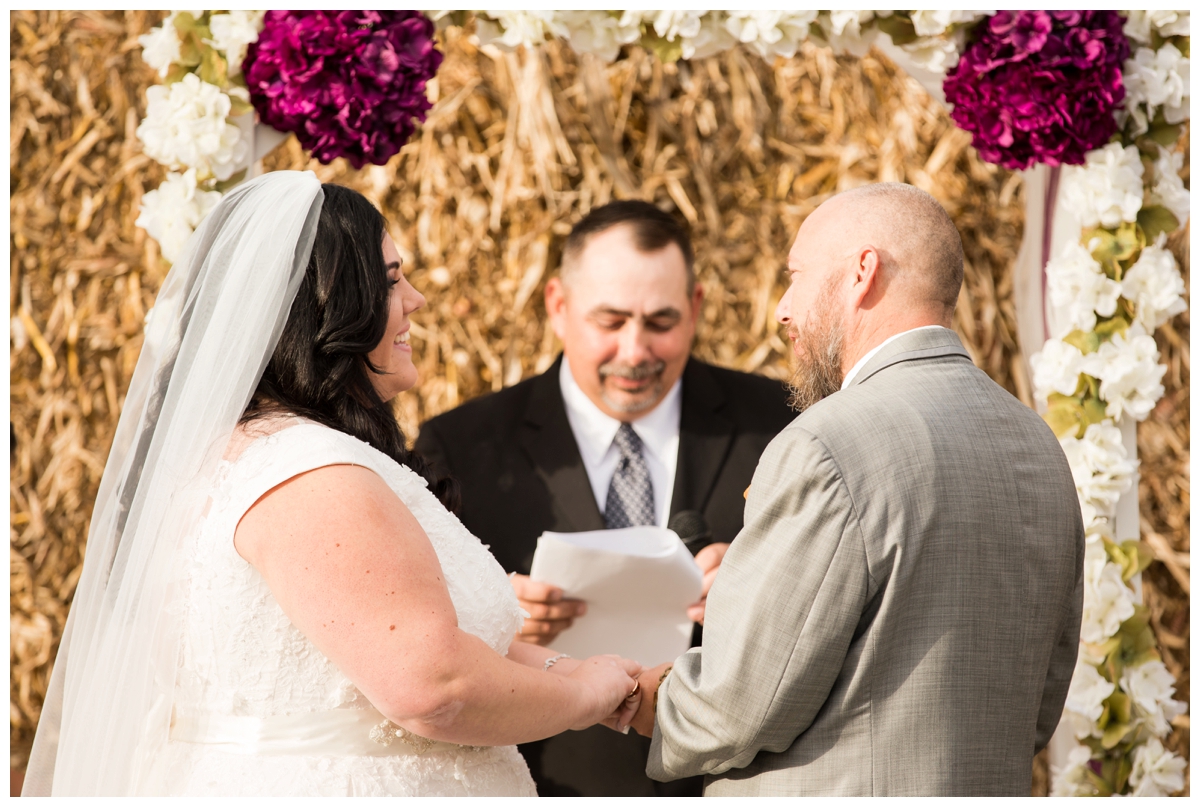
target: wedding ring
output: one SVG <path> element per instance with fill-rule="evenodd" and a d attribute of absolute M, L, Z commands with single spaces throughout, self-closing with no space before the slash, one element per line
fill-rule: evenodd
<path fill-rule="evenodd" d="M 635 681 L 635 686 L 627 696 L 626 699 L 632 699 L 636 695 L 637 695 L 640 689 L 640 681 Z"/>

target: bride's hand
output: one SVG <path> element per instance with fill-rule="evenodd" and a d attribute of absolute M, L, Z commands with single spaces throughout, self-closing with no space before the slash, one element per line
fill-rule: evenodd
<path fill-rule="evenodd" d="M 623 730 L 636 711 L 638 701 L 629 699 L 637 684 L 636 678 L 643 668 L 637 662 L 614 655 L 592 656 L 582 662 L 567 676 L 584 684 L 591 695 L 585 716 L 571 729 L 580 730 L 602 722 L 618 730 Z M 628 707 L 629 702 L 634 703 L 632 712 Z M 634 693 L 635 700 L 640 693 Z"/>

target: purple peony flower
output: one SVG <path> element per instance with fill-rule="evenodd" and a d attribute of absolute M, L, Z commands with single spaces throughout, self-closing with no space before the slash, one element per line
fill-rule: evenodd
<path fill-rule="evenodd" d="M 1082 165 L 1086 153 L 1107 143 L 1118 129 L 1113 113 L 1125 99 L 1121 68 L 1130 51 L 1122 29 L 1124 20 L 1116 11 L 1000 11 L 976 27 L 976 38 L 944 81 L 945 99 L 954 106 L 950 115 L 961 128 L 973 133 L 973 144 L 983 159 L 1011 169 L 1025 169 L 1034 163 Z"/>
<path fill-rule="evenodd" d="M 434 76 L 444 57 L 434 46 L 434 24 L 418 11 L 268 11 L 257 42 L 250 44 L 242 67 L 253 104 L 263 122 L 279 130 L 295 133 L 303 147 L 325 164 L 340 156 L 359 169 L 366 163 L 383 164 L 403 146 L 431 106 L 425 95 L 426 82 Z"/>

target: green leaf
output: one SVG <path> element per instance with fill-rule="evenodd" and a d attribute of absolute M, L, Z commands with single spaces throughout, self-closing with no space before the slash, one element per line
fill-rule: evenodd
<path fill-rule="evenodd" d="M 1170 233 L 1179 228 L 1179 221 L 1173 213 L 1163 206 L 1156 205 L 1142 208 L 1137 215 L 1138 224 L 1142 229 L 1147 243 L 1153 243 L 1160 232 Z"/>
<path fill-rule="evenodd" d="M 1090 425 L 1103 422 L 1107 417 L 1106 404 L 1097 397 L 1093 397 L 1089 396 L 1083 400 L 1081 411 L 1080 434 L 1082 436 Z"/>
<path fill-rule="evenodd" d="M 1129 696 L 1121 691 L 1117 690 L 1105 700 L 1112 706 L 1112 713 L 1118 722 L 1123 723 L 1129 723 L 1131 720 L 1131 700 Z"/>
<path fill-rule="evenodd" d="M 179 11 L 174 18 L 174 25 L 177 32 L 183 37 L 195 28 L 199 24 L 197 18 L 189 11 Z M 204 17 L 202 12 L 201 17 Z"/>
<path fill-rule="evenodd" d="M 1183 130 L 1182 124 L 1157 123 L 1150 126 L 1147 136 L 1160 145 L 1166 147 L 1173 145 L 1179 138 Z"/>
<path fill-rule="evenodd" d="M 1085 771 L 1088 780 L 1096 790 L 1098 796 L 1104 797 L 1108 797 L 1112 795 L 1113 791 L 1110 784 L 1088 767 Z"/>
<path fill-rule="evenodd" d="M 189 68 L 178 63 L 171 63 L 167 76 L 164 78 L 163 83 L 166 87 L 181 80 L 187 75 L 192 72 Z"/>
<path fill-rule="evenodd" d="M 202 52 L 200 65 L 197 72 L 201 80 L 219 87 L 224 87 L 227 75 L 227 62 L 214 48 L 206 47 Z"/>
<path fill-rule="evenodd" d="M 1118 279 L 1118 263 L 1129 259 L 1145 245 L 1135 223 L 1124 222 L 1115 230 L 1099 227 L 1085 231 L 1082 239 L 1091 251 L 1093 257 L 1111 278 Z"/>
<path fill-rule="evenodd" d="M 1104 729 L 1101 741 L 1102 746 L 1106 749 L 1111 749 L 1117 746 L 1126 735 L 1134 728 L 1127 723 L 1117 722 L 1112 722 Z"/>
<path fill-rule="evenodd" d="M 244 169 L 234 174 L 227 180 L 217 182 L 215 188 L 219 192 L 223 193 L 227 192 L 245 179 L 247 174 L 247 169 Z"/>
<path fill-rule="evenodd" d="M 235 117 L 253 111 L 254 108 L 252 104 L 233 95 L 229 95 L 231 105 L 230 116 Z"/>
<path fill-rule="evenodd" d="M 1128 540 L 1120 544 L 1135 562 L 1135 570 L 1132 574 L 1136 574 L 1146 569 L 1154 562 L 1155 556 L 1153 552 L 1146 543 L 1138 540 Z"/>
<path fill-rule="evenodd" d="M 1049 398 L 1047 410 L 1043 418 L 1059 439 L 1069 436 L 1078 437 L 1082 435 L 1080 425 L 1084 418 L 1083 406 L 1078 399 L 1073 398 L 1056 393 L 1052 393 Z"/>
<path fill-rule="evenodd" d="M 1093 332 L 1087 332 L 1079 330 L 1075 330 L 1063 337 L 1063 341 L 1074 346 L 1078 349 L 1085 355 L 1089 354 L 1098 350 L 1100 343 L 1099 337 Z"/>
<path fill-rule="evenodd" d="M 1110 340 L 1118 334 L 1122 334 L 1129 330 L 1129 320 L 1123 317 L 1110 317 L 1098 322 L 1093 333 L 1097 335 L 1102 343 Z"/>
<path fill-rule="evenodd" d="M 874 22 L 877 28 L 887 34 L 895 45 L 900 46 L 916 41 L 918 36 L 910 19 L 895 14 L 885 18 L 876 18 Z"/>
<path fill-rule="evenodd" d="M 1131 550 L 1128 545 L 1136 542 L 1128 541 L 1119 545 L 1105 537 L 1104 546 L 1108 558 L 1122 569 L 1122 579 L 1127 583 L 1137 572 L 1137 561 L 1138 557 L 1136 548 Z"/>
<path fill-rule="evenodd" d="M 658 35 L 652 28 L 648 28 L 640 40 L 640 45 L 656 56 L 661 62 L 670 63 L 678 61 L 682 56 L 682 42 L 678 40 L 674 41 L 669 41 Z"/>

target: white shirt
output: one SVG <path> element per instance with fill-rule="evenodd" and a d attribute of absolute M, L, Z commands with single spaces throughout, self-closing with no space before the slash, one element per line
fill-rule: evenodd
<path fill-rule="evenodd" d="M 613 441 L 622 422 L 605 414 L 588 398 L 576 381 L 564 353 L 560 373 L 560 386 L 568 420 L 575 438 L 599 510 L 603 514 L 606 506 L 609 487 L 620 460 L 620 453 Z M 681 414 L 681 378 L 655 408 L 630 424 L 642 442 L 653 492 L 657 526 L 665 527 L 668 519 L 677 465 Z"/>
<path fill-rule="evenodd" d="M 949 330 L 937 325 L 932 325 L 928 326 L 922 326 L 896 334 L 888 338 L 861 357 L 846 375 L 842 385 L 841 389 L 847 388 L 857 374 L 862 368 L 872 358 L 884 347 L 896 339 L 906 334 L 921 330 L 931 329 L 936 328 Z"/>

